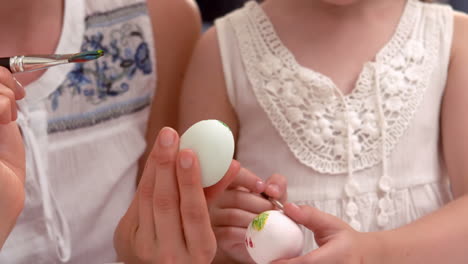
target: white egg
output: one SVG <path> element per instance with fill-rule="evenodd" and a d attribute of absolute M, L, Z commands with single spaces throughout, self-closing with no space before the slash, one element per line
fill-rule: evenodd
<path fill-rule="evenodd" d="M 208 187 L 215 184 L 222 179 L 229 168 L 233 158 L 234 152 L 234 138 L 232 133 L 228 126 L 222 122 L 217 120 L 203 120 L 191 126 L 180 138 L 180 149 L 192 149 L 197 155 L 201 169 L 202 181 L 203 187 Z"/>
<path fill-rule="evenodd" d="M 304 239 L 303 234 L 298 224 L 297 224 L 282 212 L 275 210 L 271 210 L 260 214 L 250 223 L 246 232 L 245 243 L 248 251 L 253 260 L 259 264 L 266 264 L 276 260 L 293 258 L 298 256 L 301 254 L 304 244 Z"/>

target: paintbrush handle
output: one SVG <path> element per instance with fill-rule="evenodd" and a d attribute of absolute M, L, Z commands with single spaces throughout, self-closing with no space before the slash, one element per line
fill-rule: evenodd
<path fill-rule="evenodd" d="M 10 58 L 0 58 L 0 66 L 3 67 L 4 67 L 10 71 L 11 71 L 10 68 Z"/>
<path fill-rule="evenodd" d="M 0 65 L 8 69 L 11 73 L 27 72 L 44 69 L 57 65 L 68 63 L 68 59 L 63 59 L 52 56 L 13 56 L 15 57 L 4 58 L 0 58 Z"/>
<path fill-rule="evenodd" d="M 271 197 L 264 192 L 260 193 L 260 195 L 264 198 L 268 200 L 276 207 L 281 210 L 284 210 L 284 205 L 279 201 Z"/>
<path fill-rule="evenodd" d="M 45 69 L 54 66 L 69 63 L 67 59 L 59 58 L 52 56 L 15 56 L 10 58 L 10 71 L 13 73 L 28 72 Z"/>

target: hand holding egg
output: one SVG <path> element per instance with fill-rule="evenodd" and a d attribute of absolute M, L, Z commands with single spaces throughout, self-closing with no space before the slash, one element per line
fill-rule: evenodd
<path fill-rule="evenodd" d="M 114 245 L 119 259 L 126 263 L 166 263 L 168 258 L 177 263 L 211 263 L 215 256 L 217 244 L 210 218 L 209 206 L 210 202 L 207 196 L 223 192 L 229 182 L 237 177 L 240 169 L 240 164 L 232 160 L 233 144 L 232 136 L 227 128 L 221 123 L 217 121 L 203 121 L 206 131 L 197 131 L 197 123 L 184 137 L 185 142 L 183 146 L 192 148 L 180 150 L 180 138 L 175 130 L 167 127 L 161 129 L 157 137 L 143 171 L 137 191 L 131 204 L 119 223 L 114 234 Z M 228 171 L 221 167 L 213 172 L 218 178 L 222 178 L 222 182 L 210 188 L 203 189 L 202 182 L 202 170 L 198 155 L 202 157 L 202 162 L 207 162 L 206 155 L 210 154 L 213 148 L 222 160 L 213 158 L 210 160 L 222 165 L 226 162 Z M 207 142 L 201 146 L 196 143 Z"/>
<path fill-rule="evenodd" d="M 245 243 L 248 251 L 253 260 L 259 264 L 266 264 L 281 259 L 288 259 L 296 257 L 300 255 L 302 251 L 304 243 L 303 233 L 298 225 L 281 211 L 271 210 L 259 214 L 249 225 L 246 234 Z"/>

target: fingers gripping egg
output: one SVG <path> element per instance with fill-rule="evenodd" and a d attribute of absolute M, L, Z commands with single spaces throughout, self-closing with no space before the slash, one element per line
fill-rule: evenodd
<path fill-rule="evenodd" d="M 261 264 L 266 264 L 276 260 L 293 258 L 299 256 L 302 251 L 304 243 L 303 233 L 298 225 L 281 211 L 271 210 L 260 214 L 249 224 L 246 234 L 245 243 L 249 254 L 256 263 Z"/>
<path fill-rule="evenodd" d="M 191 149 L 196 153 L 200 164 L 202 179 L 202 183 L 203 187 L 208 187 L 217 183 L 225 174 L 228 170 L 232 161 L 234 153 L 234 137 L 227 125 L 217 120 L 203 120 L 191 126 L 180 138 L 180 149 Z"/>

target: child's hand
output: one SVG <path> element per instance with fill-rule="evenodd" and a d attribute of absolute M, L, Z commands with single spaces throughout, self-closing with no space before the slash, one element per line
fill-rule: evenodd
<path fill-rule="evenodd" d="M 288 264 L 309 263 L 326 264 L 330 263 L 347 264 L 377 263 L 380 261 L 374 262 L 367 262 L 363 259 L 375 258 L 379 246 L 377 240 L 373 237 L 373 233 L 362 233 L 355 230 L 337 217 L 330 215 L 310 206 L 302 206 L 298 207 L 293 204 L 285 204 L 285 213 L 297 223 L 303 225 L 314 232 L 314 236 L 319 248 L 308 253 L 308 254 L 293 259 L 276 261 L 274 264 Z"/>
<path fill-rule="evenodd" d="M 262 212 L 273 209 L 272 203 L 259 195 L 259 193 L 264 192 L 271 197 L 282 201 L 286 201 L 286 180 L 282 175 L 275 174 L 268 179 L 266 183 L 258 182 L 257 187 L 254 192 L 242 188 L 235 182 L 222 194 L 220 198 L 214 201 L 210 209 L 211 220 L 218 244 L 218 254 L 216 262 L 222 263 L 226 263 L 230 261 L 235 261 L 243 263 L 252 263 L 253 261 L 246 250 L 244 241 L 247 227 L 256 215 Z M 254 174 L 243 168 L 240 173 L 240 178 L 256 177 Z"/>
<path fill-rule="evenodd" d="M 24 90 L 16 85 L 11 73 L 4 68 L 0 66 L 0 248 L 2 247 L 7 237 L 15 225 L 18 216 L 23 209 L 25 196 L 24 191 L 25 169 L 25 158 L 24 147 L 19 129 L 15 122 L 17 116 L 16 101 L 24 97 Z"/>

